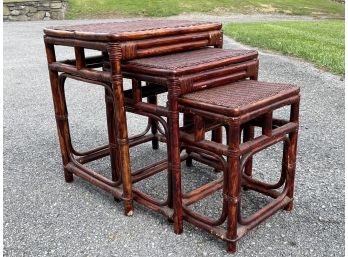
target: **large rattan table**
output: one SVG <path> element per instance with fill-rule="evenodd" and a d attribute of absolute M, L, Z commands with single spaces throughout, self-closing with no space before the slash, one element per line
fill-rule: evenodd
<path fill-rule="evenodd" d="M 182 229 L 181 219 L 176 219 L 181 209 L 181 184 L 178 174 L 180 170 L 180 154 L 177 146 L 177 152 L 171 154 L 173 158 L 168 161 L 168 200 L 158 203 L 145 193 L 132 189 L 132 183 L 148 177 L 163 169 L 167 168 L 166 160 L 131 173 L 130 166 L 129 147 L 153 139 L 145 137 L 129 138 L 127 128 L 125 102 L 126 93 L 123 89 L 122 62 L 133 59 L 201 48 L 207 46 L 222 47 L 222 32 L 220 23 L 166 20 L 141 20 L 125 22 L 91 24 L 48 28 L 44 29 L 44 35 L 55 114 L 64 169 L 65 180 L 71 183 L 74 174 L 111 193 L 115 198 L 124 200 L 125 215 L 132 215 L 133 211 L 132 199 L 174 220 L 175 233 L 180 233 Z M 71 78 L 105 87 L 109 136 L 109 144 L 87 152 L 82 153 L 75 150 L 72 145 L 69 129 L 67 110 L 64 93 L 64 83 L 66 78 Z M 107 178 L 83 165 L 88 162 L 110 154 L 113 179 Z M 178 114 L 176 102 L 169 102 L 169 131 L 174 132 L 170 137 L 171 145 L 178 145 Z M 75 48 L 75 60 L 56 61 L 55 45 L 59 45 Z M 91 49 L 100 51 L 102 55 L 89 58 L 85 58 L 85 49 Z M 168 100 L 175 99 L 175 90 L 168 89 Z"/>

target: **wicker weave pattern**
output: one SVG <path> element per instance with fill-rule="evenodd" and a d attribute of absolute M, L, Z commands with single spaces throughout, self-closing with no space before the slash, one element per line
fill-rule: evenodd
<path fill-rule="evenodd" d="M 199 91 L 184 95 L 183 98 L 206 103 L 208 104 L 220 106 L 226 108 L 232 109 L 236 109 L 242 107 L 249 106 L 255 104 L 260 101 L 287 92 L 292 91 L 297 92 L 299 87 L 291 85 L 261 82 L 250 80 L 244 80 L 238 82 L 219 87 L 215 87 L 210 89 Z"/>
<path fill-rule="evenodd" d="M 203 24 L 214 24 L 210 22 L 189 21 L 181 20 L 142 20 L 140 21 L 130 21 L 122 22 L 102 23 L 90 24 L 76 25 L 66 26 L 50 27 L 50 29 L 66 31 L 70 31 L 89 32 L 99 34 L 97 33 L 115 34 L 127 32 L 138 32 L 147 30 L 151 30 L 171 28 L 176 28 L 192 26 Z"/>
<path fill-rule="evenodd" d="M 172 71 L 177 69 L 190 67 L 211 62 L 224 60 L 229 59 L 236 57 L 234 62 L 240 62 L 240 58 L 244 58 L 251 59 L 256 58 L 258 55 L 257 51 L 251 50 L 230 50 L 215 48 L 205 48 L 202 49 L 167 55 L 163 56 L 159 56 L 147 58 L 138 59 L 127 62 L 127 64 L 135 65 L 150 68 L 163 69 Z M 230 61 L 233 63 L 233 60 Z"/>

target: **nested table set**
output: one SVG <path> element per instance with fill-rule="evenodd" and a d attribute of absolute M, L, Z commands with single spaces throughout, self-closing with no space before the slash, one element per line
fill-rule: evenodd
<path fill-rule="evenodd" d="M 161 214 L 173 222 L 174 232 L 180 234 L 183 230 L 183 219 L 226 241 L 228 251 L 236 252 L 236 242 L 247 232 L 280 209 L 292 210 L 293 198 L 299 112 L 299 88 L 292 85 L 258 82 L 258 52 L 248 50 L 222 50 L 223 36 L 221 23 L 165 20 L 140 20 L 136 21 L 93 24 L 46 28 L 44 37 L 54 106 L 66 182 L 73 182 L 73 174 L 110 193 L 117 199 L 123 201 L 126 215 L 133 215 L 133 200 Z M 104 87 L 108 132 L 108 145 L 84 152 L 76 151 L 71 141 L 64 87 L 67 78 L 81 81 Z M 258 180 L 253 175 L 253 155 L 277 143 L 283 143 L 281 169 L 272 171 L 280 177 L 276 184 Z M 187 166 L 192 166 L 192 159 L 207 165 L 221 173 L 221 177 L 189 192 L 182 192 L 181 162 L 186 161 Z M 150 141 L 153 149 L 157 149 L 159 141 L 167 145 L 167 159 L 166 159 L 131 172 L 130 147 Z M 167 169 L 167 200 L 159 200 L 132 186 L 138 182 L 144 180 Z M 255 191 L 272 199 L 268 204 L 247 217 L 243 217 L 241 210 L 241 189 Z M 221 192 L 221 214 L 215 220 L 193 210 L 190 206 L 216 192 Z M 148 126 L 143 133 L 129 138 L 126 119 L 128 111 L 148 118 Z M 110 155 L 110 179 L 89 168 L 84 164 Z M 74 48 L 75 59 L 57 61 L 55 50 L 56 45 Z M 274 112 L 284 108 L 289 111 L 289 119 L 276 119 Z M 157 96 L 163 93 L 167 94 L 167 102 L 165 106 L 158 105 Z M 85 57 L 85 49 L 99 50 L 101 54 L 91 57 Z M 128 90 L 123 89 L 123 78 L 132 79 L 132 88 Z M 183 126 L 179 125 L 179 113 L 183 114 Z M 211 139 L 206 135 L 211 131 Z"/>

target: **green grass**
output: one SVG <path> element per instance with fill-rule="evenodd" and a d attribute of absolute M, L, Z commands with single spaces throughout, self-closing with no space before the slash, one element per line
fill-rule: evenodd
<path fill-rule="evenodd" d="M 217 14 L 228 13 L 280 13 L 296 15 L 324 16 L 339 17 L 344 17 L 344 5 L 335 2 L 331 0 L 69 0 L 68 14 L 68 18 L 72 19 L 94 17 L 113 17 L 121 15 L 126 16 L 145 16 L 158 17 L 175 15 L 186 12 L 197 12 Z"/>
<path fill-rule="evenodd" d="M 284 54 L 301 58 L 314 63 L 317 67 L 325 69 L 337 74 L 344 74 L 344 21 L 336 21 L 332 21 L 288 22 L 247 23 L 239 24 L 229 24 L 224 26 L 224 33 L 238 41 L 251 46 L 278 51 Z"/>

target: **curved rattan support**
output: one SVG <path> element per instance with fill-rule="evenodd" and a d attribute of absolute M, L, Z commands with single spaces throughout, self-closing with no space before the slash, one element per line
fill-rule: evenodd
<path fill-rule="evenodd" d="M 102 86 L 109 92 L 113 102 L 114 102 L 114 98 L 112 96 L 112 91 L 109 85 L 105 83 L 98 81 L 93 80 L 80 77 L 76 76 L 66 73 L 61 73 L 59 76 L 59 85 L 61 89 L 61 91 L 63 95 L 64 102 L 66 102 L 65 99 L 65 82 L 67 78 L 72 78 L 70 79 L 78 80 L 84 82 L 93 83 L 93 84 Z M 89 151 L 81 152 L 77 151 L 74 147 L 69 136 L 69 146 L 72 153 L 77 156 L 83 156 L 95 153 L 96 152 L 103 150 L 109 147 L 109 145 L 101 146 Z M 70 136 L 70 131 L 69 134 Z"/>
<path fill-rule="evenodd" d="M 159 133 L 162 135 L 165 135 L 165 133 L 162 127 L 160 126 L 157 127 Z"/>
<path fill-rule="evenodd" d="M 168 199 L 163 201 L 160 201 L 149 195 L 145 193 L 140 191 L 137 189 L 133 189 L 133 191 L 138 197 L 142 198 L 153 205 L 160 206 L 168 206 Z"/>
<path fill-rule="evenodd" d="M 167 122 L 166 123 L 165 119 L 158 115 L 154 112 L 152 113 L 148 111 L 140 110 L 135 107 L 129 107 L 128 110 L 137 114 L 149 117 L 150 118 L 157 121 L 163 128 L 165 137 L 168 137 L 169 133 Z M 171 205 L 172 197 L 172 188 L 171 175 L 168 169 L 168 193 L 167 200 L 165 201 L 161 201 L 161 202 L 154 200 L 151 196 L 147 196 L 146 200 L 152 204 L 156 204 L 160 206 L 169 205 Z M 168 153 L 172 150 L 171 149 L 170 145 L 167 139 L 167 149 Z M 141 195 L 139 192 L 139 196 L 146 196 L 146 194 L 142 193 Z M 132 174 L 135 175 L 133 176 L 140 174 L 136 172 Z M 171 155 L 169 154 L 168 154 L 168 158 Z M 170 161 L 169 159 L 168 162 Z"/>
<path fill-rule="evenodd" d="M 280 205 L 284 204 L 284 200 L 287 196 L 288 189 L 286 185 L 285 186 L 282 192 L 277 198 L 248 217 L 246 218 L 241 217 L 241 215 L 238 215 L 238 223 L 242 225 L 249 225 L 260 219 L 260 217 L 264 217 L 266 213 L 276 212 L 274 211 L 278 210 Z"/>
<path fill-rule="evenodd" d="M 59 75 L 59 83 L 62 88 L 62 93 L 66 92 L 64 90 L 66 78 L 70 78 L 72 79 L 90 83 L 103 86 L 108 92 L 112 102 L 113 104 L 114 100 L 114 99 L 112 95 L 112 91 L 110 87 L 111 86 L 106 83 L 105 83 L 98 81 L 93 80 L 80 77 L 65 73 L 63 73 Z M 93 154 L 98 152 L 103 151 L 109 148 L 109 145 L 106 145 L 98 147 L 94 149 L 82 152 L 76 150 L 70 140 L 70 148 L 72 153 L 76 156 L 84 156 Z M 146 127 L 143 132 L 140 133 L 129 137 L 130 144 L 135 140 L 140 138 L 144 136 L 149 132 L 151 128 L 151 123 L 150 125 L 149 121 Z"/>
<path fill-rule="evenodd" d="M 215 227 L 220 225 L 224 222 L 226 218 L 222 214 L 219 220 L 214 221 L 203 215 L 196 213 L 184 206 L 185 219 L 194 224 L 198 224 L 202 228 L 209 231 L 209 232 L 218 236 L 223 240 L 227 242 L 236 242 L 253 227 L 254 227 L 259 223 L 290 202 L 291 198 L 289 200 L 287 196 L 288 190 L 286 183 L 283 191 L 274 197 L 276 199 L 253 214 L 246 218 L 241 217 L 239 210 L 238 223 L 241 225 L 238 229 L 238 234 L 237 238 L 231 239 L 225 238 L 226 234 L 224 230 Z M 256 153 L 274 144 L 273 140 L 268 144 L 264 144 L 264 145 L 254 149 L 250 154 L 247 154 L 242 157 L 242 161 L 240 165 L 240 171 L 243 169 L 249 158 L 250 158 Z M 282 175 L 280 179 L 277 183 L 273 185 L 268 185 L 271 187 L 277 186 L 279 189 L 278 185 L 282 186 L 286 180 L 286 176 L 284 176 L 286 170 L 282 168 Z M 280 141 L 284 141 L 284 156 L 286 156 L 288 152 L 287 148 L 289 147 L 289 140 L 287 136 L 284 136 Z M 253 179 L 245 175 L 244 176 L 247 180 L 254 181 Z M 202 152 L 202 149 L 198 148 L 196 149 Z M 249 189 L 257 189 L 252 187 Z M 263 184 L 259 185 L 263 187 Z M 274 141 L 279 141 L 278 139 Z"/>
<path fill-rule="evenodd" d="M 79 162 L 71 154 L 72 162 L 74 165 L 82 170 L 87 174 L 97 180 L 109 186 L 114 187 L 119 187 L 122 183 L 121 179 L 114 181 L 108 179 L 96 172 L 85 167 Z M 162 126 L 164 131 L 164 135 L 168 135 L 168 131 L 166 121 L 161 117 L 151 113 L 133 109 L 131 107 L 126 109 L 140 115 L 146 116 L 155 120 Z M 133 183 L 137 182 L 155 174 L 159 172 L 156 170 L 151 172 L 147 172 L 151 167 L 149 166 L 145 168 L 134 172 L 133 171 L 132 178 Z M 78 80 L 91 83 L 95 82 L 94 84 L 100 85 L 104 87 L 112 93 L 112 92 L 108 84 L 97 81 L 93 81 L 64 73 L 60 75 L 62 88 L 64 87 L 64 83 L 67 77 L 71 77 Z M 138 197 L 144 197 L 146 201 L 150 202 L 152 204 L 160 206 L 167 206 L 170 198 L 170 192 L 167 201 L 159 201 L 151 197 L 144 193 L 138 193 Z M 71 153 L 77 156 L 82 156 L 86 155 L 95 154 L 100 151 L 107 149 L 108 145 L 91 150 L 83 153 L 76 151 L 70 141 Z M 130 141 L 140 138 L 146 135 L 150 131 L 151 125 L 149 121 L 146 128 L 142 133 L 136 135 L 129 138 Z M 115 101 L 111 93 L 112 101 Z"/>
<path fill-rule="evenodd" d="M 116 151 L 114 143 L 99 147 L 95 149 L 85 152 L 80 152 L 75 149 L 71 141 L 70 131 L 68 131 L 68 144 L 70 149 L 70 152 L 75 155 L 82 157 L 77 160 L 81 163 L 85 163 L 101 158 L 110 154 L 111 160 L 111 166 L 112 180 L 120 184 L 122 179 L 119 173 L 119 168 L 117 164 L 118 163 Z M 63 73 L 59 75 L 59 86 L 61 91 L 62 97 L 63 102 L 66 109 L 66 114 L 67 114 L 67 108 L 65 96 L 65 82 L 68 77 L 72 79 L 85 82 L 90 83 L 104 87 L 106 95 L 106 101 L 110 101 L 113 107 L 115 102 L 112 90 L 110 85 L 106 83 L 73 75 L 67 73 Z M 112 123 L 114 119 L 115 113 L 114 109 L 112 106 L 110 114 L 108 117 L 108 106 L 107 108 L 108 123 Z M 109 141 L 115 141 L 114 134 L 109 130 Z M 68 130 L 69 130 L 68 114 L 66 115 L 66 120 Z M 108 124 L 108 130 L 110 126 L 111 131 L 112 129 L 112 124 Z"/>
<path fill-rule="evenodd" d="M 140 138 L 144 136 L 150 131 L 151 127 L 151 126 L 150 122 L 148 122 L 146 127 L 143 132 L 140 133 L 132 136 L 130 138 L 129 136 L 129 141 L 133 141 L 132 140 Z"/>
<path fill-rule="evenodd" d="M 168 219 L 173 220 L 173 209 L 168 207 L 166 204 L 160 202 L 138 190 L 133 188 L 133 196 L 135 201 L 150 209 L 163 215 L 168 218 Z"/>
<path fill-rule="evenodd" d="M 289 146 L 289 139 L 286 135 L 281 139 L 284 143 L 283 152 L 283 159 L 282 164 L 281 176 L 278 181 L 274 184 L 270 184 L 262 182 L 252 178 L 249 176 L 243 173 L 242 174 L 243 179 L 252 184 L 256 185 L 261 186 L 265 189 L 277 189 L 283 186 L 285 182 L 286 176 L 286 170 L 283 165 L 287 163 L 288 148 Z M 248 153 L 242 156 L 240 166 L 240 170 L 243 171 L 247 163 L 256 153 L 261 151 L 270 146 L 268 145 L 264 145 L 263 147 L 259 147 L 255 148 Z"/>
<path fill-rule="evenodd" d="M 158 115 L 154 112 L 154 113 L 147 111 L 140 110 L 135 107 L 128 107 L 127 110 L 128 111 L 141 115 L 149 117 L 157 120 L 162 126 L 164 131 L 163 130 L 163 135 L 166 136 L 168 135 L 168 131 L 167 122 L 162 117 Z"/>
<path fill-rule="evenodd" d="M 79 161 L 74 158 L 74 156 L 82 156 L 94 154 L 104 151 L 109 147 L 109 145 L 103 146 L 89 151 L 83 152 L 79 152 L 75 150 L 70 140 L 71 157 L 71 161 L 73 164 L 95 180 L 100 182 L 111 187 L 116 187 L 121 186 L 122 182 L 121 178 L 116 181 L 113 181 L 105 177 L 94 171 L 83 166 Z M 67 77 L 77 80 L 81 81 L 95 84 L 103 86 L 109 92 L 112 103 L 114 100 L 110 86 L 106 83 L 89 79 L 83 78 L 65 73 L 60 74 L 60 84 L 64 90 L 65 81 Z M 137 110 L 136 108 L 127 106 L 127 110 L 135 113 L 141 115 L 146 116 L 155 120 L 161 125 L 163 135 L 168 135 L 168 130 L 166 122 L 163 118 L 153 113 Z M 136 190 L 137 194 L 137 200 L 140 197 L 144 198 L 145 201 L 154 205 L 161 206 L 167 206 L 171 200 L 171 190 L 168 190 L 168 198 L 164 201 L 159 201 L 150 196 L 146 194 Z M 159 171 L 147 172 L 150 174 L 143 174 L 151 168 L 149 167 L 133 172 L 132 177 L 136 180 L 133 182 L 137 182 L 155 174 Z M 150 121 L 144 131 L 136 135 L 129 138 L 130 143 L 131 142 L 144 136 L 150 131 L 151 127 Z M 108 154 L 105 152 L 104 156 Z"/>
<path fill-rule="evenodd" d="M 222 213 L 219 218 L 220 219 L 214 220 L 213 220 L 204 215 L 202 215 L 189 209 L 188 207 L 184 206 L 183 205 L 184 215 L 184 216 L 188 216 L 206 224 L 210 226 L 218 226 L 224 223 L 227 217 L 227 213 L 225 208 L 224 210 L 223 208 Z"/>
<path fill-rule="evenodd" d="M 73 155 L 80 156 L 93 155 L 98 155 L 99 152 L 101 152 L 100 156 L 104 156 L 111 153 L 106 151 L 108 147 L 109 149 L 109 145 L 103 146 L 89 151 L 83 152 L 79 152 L 75 150 L 70 139 L 69 142 L 71 153 L 71 161 L 73 164 L 95 180 L 95 182 L 99 182 L 100 184 L 104 184 L 111 187 L 117 187 L 121 185 L 123 180 L 119 177 L 115 182 L 103 176 L 98 173 L 83 166 L 79 161 L 75 159 Z M 96 81 L 64 73 L 59 76 L 62 93 L 64 93 L 64 87 L 67 76 L 68 77 L 78 80 L 103 86 L 107 92 L 108 91 L 111 102 L 114 103 L 114 99 L 110 85 L 99 81 Z M 152 125 L 148 122 L 146 129 L 141 133 L 137 135 L 133 136 L 129 138 L 130 142 L 145 136 L 150 129 Z M 163 201 L 151 201 L 151 198 L 147 199 L 147 200 L 159 206 L 167 205 L 169 200 Z M 163 118 L 159 117 L 159 118 L 151 114 L 146 115 L 150 116 L 154 119 L 158 120 L 165 127 L 165 122 Z M 141 173 L 149 169 L 149 167 L 145 167 L 147 168 L 139 171 L 134 175 L 135 179 L 140 172 Z M 153 174 L 144 174 L 141 179 L 143 179 Z M 140 113 L 143 115 L 145 113 Z M 83 160 L 83 158 L 80 159 Z"/>
<path fill-rule="evenodd" d="M 254 148 L 248 153 L 242 156 L 240 164 L 240 171 L 243 171 L 244 168 L 249 159 L 258 152 L 259 152 L 277 143 L 282 141 L 284 142 L 283 153 L 281 176 L 278 182 L 274 184 L 270 184 L 259 181 L 254 179 L 250 177 L 245 174 L 242 174 L 243 179 L 245 180 L 244 187 L 251 189 L 272 197 L 276 199 L 274 200 L 253 214 L 246 218 L 242 217 L 240 211 L 238 217 L 238 222 L 242 225 L 247 225 L 251 224 L 265 215 L 266 213 L 279 209 L 278 206 L 283 203 L 288 191 L 286 180 L 287 170 L 288 154 L 288 150 L 290 143 L 288 136 L 284 135 L 283 137 L 277 138 L 270 140 L 266 143 Z M 272 189 L 277 189 L 285 185 L 281 193 L 280 193 Z"/>
<path fill-rule="evenodd" d="M 91 183 L 106 191 L 111 193 L 115 198 L 126 201 L 126 200 L 130 200 L 130 199 L 123 197 L 123 192 L 121 188 L 112 186 L 109 185 L 100 180 L 90 176 L 84 169 L 82 169 L 78 166 L 71 162 L 68 163 L 68 164 L 64 166 L 65 169 L 74 174 Z"/>
<path fill-rule="evenodd" d="M 113 181 L 92 170 L 86 167 L 80 163 L 71 155 L 71 163 L 72 163 L 81 170 L 83 171 L 90 176 L 110 186 L 115 187 L 121 185 L 121 181 L 120 179 L 117 181 Z"/>
<path fill-rule="evenodd" d="M 147 207 L 151 208 L 155 208 L 156 205 L 159 206 L 171 205 L 172 197 L 172 184 L 171 175 L 168 169 L 168 193 L 167 200 L 165 201 L 159 201 L 148 195 L 144 193 L 137 190 L 135 191 L 137 196 L 135 199 L 137 201 L 145 201 L 151 205 L 146 205 L 146 203 L 144 203 Z M 127 110 L 131 112 L 151 118 L 157 121 L 163 128 L 164 135 L 167 137 L 169 132 L 167 123 L 164 118 L 161 117 L 161 114 L 157 114 L 155 110 L 154 110 L 150 112 L 150 108 L 146 111 L 138 109 L 137 108 L 136 106 L 128 106 Z M 167 150 L 169 154 L 171 150 L 171 149 L 167 139 Z M 167 155 L 170 156 L 170 154 Z M 170 162 L 170 160 L 167 161 Z M 137 174 L 137 172 L 134 173 Z"/>
<path fill-rule="evenodd" d="M 227 168 L 226 160 L 221 156 L 215 153 L 208 150 L 204 149 L 191 145 L 185 144 L 187 143 L 182 143 L 181 147 L 181 151 L 185 149 L 192 150 L 192 152 L 196 152 L 200 154 L 201 153 L 212 156 L 214 159 L 218 161 L 222 164 L 223 170 L 226 170 Z"/>
<path fill-rule="evenodd" d="M 189 209 L 188 205 L 200 200 L 222 188 L 218 185 L 222 183 L 223 190 L 225 195 L 226 188 L 227 166 L 226 160 L 221 156 L 209 151 L 193 146 L 183 144 L 180 150 L 188 150 L 190 154 L 194 152 L 203 153 L 207 155 L 210 155 L 214 157 L 214 159 L 218 160 L 223 168 L 223 177 L 215 181 L 211 182 L 211 186 L 207 187 L 203 186 L 191 192 L 183 195 L 183 206 L 184 214 L 193 218 L 201 222 L 203 222 L 211 226 L 218 226 L 224 223 L 227 217 L 227 203 L 224 199 L 222 209 L 220 217 L 216 220 L 212 220 L 212 219 L 204 215 L 199 214 Z M 197 198 L 188 203 L 184 200 L 190 198 Z M 204 189 L 200 192 L 200 188 Z"/>

